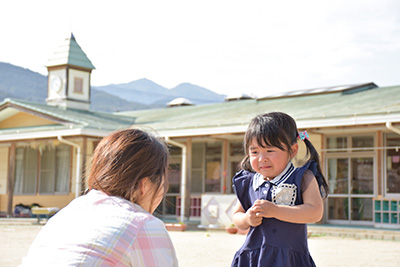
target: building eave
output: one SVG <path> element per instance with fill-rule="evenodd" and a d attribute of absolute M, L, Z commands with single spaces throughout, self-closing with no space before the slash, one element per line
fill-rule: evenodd
<path fill-rule="evenodd" d="M 394 113 L 392 114 L 376 114 L 368 116 L 360 116 L 356 115 L 342 118 L 328 118 L 324 119 L 302 120 L 298 120 L 297 123 L 298 128 L 321 128 L 328 127 L 351 126 L 355 126 L 375 124 L 384 124 L 389 121 L 390 122 L 400 122 L 400 113 Z"/>
<path fill-rule="evenodd" d="M 16 131 L 12 133 L 6 134 L 0 134 L 0 142 L 15 141 L 22 140 L 39 139 L 43 139 L 56 138 L 59 136 L 67 137 L 70 136 L 87 136 L 98 137 L 102 138 L 110 134 L 112 131 L 104 131 L 92 129 L 81 129 L 78 128 L 74 129 L 68 129 L 52 130 L 32 132 L 20 132 Z"/>
<path fill-rule="evenodd" d="M 301 120 L 297 120 L 297 128 L 302 129 L 328 128 L 335 127 L 347 127 L 367 125 L 383 125 L 387 122 L 400 122 L 400 114 L 396 113 L 391 114 L 377 114 L 369 116 L 354 116 L 343 118 L 331 118 L 319 119 Z M 248 124 L 244 124 L 240 125 L 222 125 L 211 127 L 207 127 L 172 129 L 158 130 L 157 132 L 160 136 L 173 138 L 174 137 L 206 136 L 212 135 L 231 134 L 243 134 L 247 131 Z"/>

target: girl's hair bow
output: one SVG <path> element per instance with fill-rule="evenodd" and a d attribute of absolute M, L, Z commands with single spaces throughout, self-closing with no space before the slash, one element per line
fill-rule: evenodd
<path fill-rule="evenodd" d="M 306 139 L 309 140 L 310 137 L 309 136 L 307 132 L 308 131 L 303 131 L 305 132 L 299 132 L 298 137 L 299 138 L 303 141 Z"/>

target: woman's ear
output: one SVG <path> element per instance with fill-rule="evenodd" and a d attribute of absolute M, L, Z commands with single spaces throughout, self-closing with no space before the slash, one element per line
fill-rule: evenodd
<path fill-rule="evenodd" d="M 142 197 L 147 194 L 150 188 L 150 185 L 148 177 L 143 178 L 140 182 L 139 189 L 140 187 L 140 197 Z"/>
<path fill-rule="evenodd" d="M 292 144 L 291 151 L 291 158 L 293 158 L 297 155 L 299 148 L 298 144 L 296 142 L 293 146 Z"/>
<path fill-rule="evenodd" d="M 136 199 L 135 203 L 141 206 L 145 210 L 150 212 L 151 197 L 151 192 L 152 188 L 150 180 L 149 181 L 148 177 L 144 177 L 139 183 L 138 190 L 136 191 L 137 195 L 136 194 Z"/>

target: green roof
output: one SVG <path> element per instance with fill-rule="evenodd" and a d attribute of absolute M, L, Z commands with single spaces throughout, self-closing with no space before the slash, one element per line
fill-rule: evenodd
<path fill-rule="evenodd" d="M 7 108 L 13 108 L 25 112 L 37 115 L 47 119 L 55 121 L 55 125 L 42 126 L 38 126 L 26 128 L 26 131 L 32 131 L 34 127 L 38 131 L 68 129 L 79 129 L 93 130 L 99 132 L 111 132 L 123 128 L 127 128 L 133 125 L 134 121 L 133 118 L 129 117 L 118 116 L 110 113 L 98 112 L 76 109 L 67 109 L 29 101 L 10 99 L 6 99 L 0 103 L 0 118 L 1 116 L 1 112 Z M 21 132 L 21 129 L 1 129 L 0 133 L 15 131 Z"/>
<path fill-rule="evenodd" d="M 64 65 L 69 65 L 86 68 L 87 69 L 95 69 L 95 68 L 89 59 L 78 44 L 75 39 L 74 35 L 71 32 L 71 37 L 65 39 L 64 43 L 57 49 L 48 61 L 46 65 L 48 67 Z"/>
<path fill-rule="evenodd" d="M 330 127 L 382 123 L 388 120 L 393 121 L 400 121 L 400 85 L 390 87 L 379 87 L 350 93 L 346 91 L 336 91 L 322 94 L 300 95 L 283 98 L 276 98 L 257 100 L 253 99 L 205 105 L 176 107 L 153 110 L 143 110 L 117 113 L 126 116 L 131 116 L 135 118 L 135 124 L 145 125 L 165 134 L 173 136 L 180 132 L 185 135 L 195 134 L 196 131 L 206 134 L 206 129 L 211 132 L 224 132 L 244 131 L 252 118 L 258 114 L 275 111 L 280 111 L 290 114 L 297 122 L 299 128 L 308 127 Z M 204 131 L 198 131 L 201 127 Z"/>
<path fill-rule="evenodd" d="M 352 91 L 332 91 L 328 93 L 298 95 L 289 97 L 275 98 L 252 99 L 194 106 L 185 106 L 114 113 L 114 114 L 73 109 L 64 109 L 59 107 L 19 100 L 6 99 L 0 105 L 0 121 L 2 114 L 7 117 L 7 111 L 2 111 L 9 107 L 36 114 L 45 118 L 58 122 L 58 125 L 52 126 L 31 127 L 22 129 L 24 132 L 35 131 L 46 131 L 46 127 L 50 130 L 69 129 L 81 129 L 101 135 L 123 128 L 136 127 L 152 130 L 163 136 L 175 137 L 182 136 L 194 136 L 220 134 L 243 133 L 252 118 L 258 114 L 275 111 L 279 111 L 287 113 L 294 117 L 300 129 L 321 129 L 328 127 L 378 125 L 383 128 L 386 122 L 400 122 L 400 86 L 392 86 L 390 87 L 378 87 Z M 7 129 L 1 130 L 0 134 L 20 133 L 21 129 Z"/>

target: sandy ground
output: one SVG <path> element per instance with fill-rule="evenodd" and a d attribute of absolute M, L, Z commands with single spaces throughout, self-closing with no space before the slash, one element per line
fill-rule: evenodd
<path fill-rule="evenodd" d="M 361 266 L 365 267 L 370 266 L 400 266 L 400 241 L 391 241 L 343 238 L 338 237 L 318 236 L 320 237 L 310 237 L 309 242 L 310 251 L 317 266 Z M 175 247 L 180 266 L 183 267 L 217 267 L 230 266 L 231 261 L 235 252 L 241 245 L 245 239 L 244 235 L 233 235 L 218 231 L 188 231 L 184 232 L 169 232 Z M 26 254 L 30 244 L 40 230 L 42 226 L 34 225 L 0 225 L 0 266 L 4 267 L 13 266 L 17 266 L 21 261 L 22 257 Z"/>

